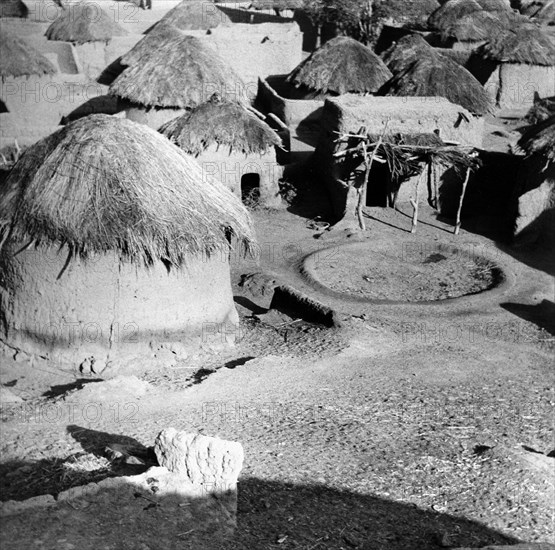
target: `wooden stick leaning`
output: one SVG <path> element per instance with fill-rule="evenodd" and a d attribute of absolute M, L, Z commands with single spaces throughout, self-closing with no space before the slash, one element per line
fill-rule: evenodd
<path fill-rule="evenodd" d="M 460 230 L 461 224 L 461 213 L 464 199 L 466 190 L 470 175 L 471 169 L 467 167 L 466 176 L 464 182 L 463 182 L 461 194 L 459 199 L 459 203 L 456 216 L 456 222 L 454 230 L 454 235 L 458 235 Z"/>

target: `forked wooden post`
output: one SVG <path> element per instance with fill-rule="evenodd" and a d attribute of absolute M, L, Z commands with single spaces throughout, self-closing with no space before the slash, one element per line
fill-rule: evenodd
<path fill-rule="evenodd" d="M 417 180 L 415 190 L 415 198 L 410 200 L 413 207 L 413 213 L 412 222 L 411 233 L 415 233 L 418 221 L 418 214 L 419 196 L 419 192 L 420 184 L 422 179 L 422 175 L 420 175 Z"/>
<path fill-rule="evenodd" d="M 456 222 L 454 232 L 455 235 L 458 235 L 460 230 L 461 224 L 461 213 L 464 199 L 466 190 L 470 175 L 471 169 L 472 168 L 468 167 L 466 172 L 466 176 L 462 186 L 462 189 L 459 201 L 456 217 Z"/>

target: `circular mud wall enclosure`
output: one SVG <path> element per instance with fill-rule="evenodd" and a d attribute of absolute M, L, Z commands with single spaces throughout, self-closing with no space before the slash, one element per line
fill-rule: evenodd
<path fill-rule="evenodd" d="M 438 303 L 471 296 L 498 288 L 506 283 L 505 273 L 493 258 L 477 253 L 474 249 L 412 236 L 401 242 L 392 242 L 386 239 L 361 242 L 333 247 L 311 254 L 303 261 L 302 272 L 312 284 L 339 297 L 370 303 L 399 304 Z"/>

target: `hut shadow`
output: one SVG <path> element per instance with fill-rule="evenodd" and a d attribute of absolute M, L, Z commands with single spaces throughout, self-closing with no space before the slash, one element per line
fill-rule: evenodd
<path fill-rule="evenodd" d="M 234 300 L 237 304 L 250 311 L 253 315 L 267 313 L 268 309 L 258 305 L 245 296 L 235 295 Z"/>
<path fill-rule="evenodd" d="M 88 100 L 84 103 L 80 105 L 66 116 L 62 118 L 60 123 L 64 125 L 84 117 L 95 114 L 105 114 L 112 115 L 116 114 L 122 110 L 119 105 L 117 98 L 115 96 L 103 95 Z"/>
<path fill-rule="evenodd" d="M 100 84 L 110 86 L 117 77 L 125 70 L 126 66 L 121 63 L 122 55 L 112 62 L 106 67 L 105 67 L 100 75 L 97 79 L 97 82 Z"/>
<path fill-rule="evenodd" d="M 75 381 L 65 384 L 51 386 L 50 389 L 42 394 L 44 398 L 54 398 L 59 397 L 73 390 L 78 390 L 83 389 L 84 386 L 89 383 L 101 382 L 103 379 L 87 379 L 84 378 L 80 379 L 76 379 Z"/>
<path fill-rule="evenodd" d="M 73 439 L 78 442 L 86 453 L 90 453 L 98 457 L 103 457 L 105 454 L 105 448 L 111 444 L 116 444 L 131 448 L 138 454 L 148 455 L 149 449 L 139 441 L 132 437 L 89 429 L 76 425 L 71 424 L 66 427 L 66 431 L 70 434 Z"/>
<path fill-rule="evenodd" d="M 540 304 L 530 305 L 506 302 L 500 304 L 503 309 L 525 320 L 533 323 L 555 337 L 555 303 L 548 300 L 543 300 Z"/>
<path fill-rule="evenodd" d="M 117 491 L 88 499 L 84 518 L 79 513 L 61 514 L 47 509 L 6 517 L 3 521 L 3 533 L 19 543 L 21 548 L 33 546 L 32 542 L 38 536 L 36 531 L 28 528 L 29 515 L 40 524 L 41 538 L 51 540 L 57 532 L 63 531 L 65 543 L 82 546 L 84 522 L 90 522 L 91 516 L 101 523 L 102 529 L 87 529 L 87 548 L 120 541 L 140 540 L 146 546 L 154 548 L 176 548 L 176 536 L 180 548 L 205 548 L 209 550 L 242 550 L 274 548 L 278 539 L 287 548 L 312 548 L 317 549 L 357 548 L 363 550 L 404 550 L 408 549 L 435 550 L 440 547 L 478 547 L 516 543 L 517 539 L 502 534 L 479 522 L 438 512 L 423 510 L 414 505 L 394 501 L 381 497 L 332 488 L 323 484 L 301 483 L 288 483 L 245 476 L 238 483 L 237 526 L 233 534 L 229 528 L 229 511 L 211 495 L 188 500 L 187 508 L 193 514 L 185 514 L 178 498 L 172 496 L 158 497 L 143 492 L 130 484 Z M 72 509 L 80 510 L 77 500 Z"/>

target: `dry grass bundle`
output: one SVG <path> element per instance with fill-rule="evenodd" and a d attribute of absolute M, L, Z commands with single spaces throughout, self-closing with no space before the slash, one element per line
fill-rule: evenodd
<path fill-rule="evenodd" d="M 529 128 L 522 136 L 518 143 L 519 147 L 529 155 L 541 155 L 545 157 L 551 162 L 555 162 L 555 115 L 552 115 L 551 117 Z"/>
<path fill-rule="evenodd" d="M 0 0 L 0 18 L 26 18 L 28 15 L 28 9 L 24 2 L 20 0 Z"/>
<path fill-rule="evenodd" d="M 291 72 L 287 79 L 291 83 L 298 87 L 305 87 L 310 90 L 322 93 L 344 94 L 349 93 L 372 93 L 378 90 L 392 75 L 388 68 L 374 52 L 354 39 L 347 37 L 336 37 L 325 44 L 314 52 Z"/>
<path fill-rule="evenodd" d="M 235 236 L 248 250 L 252 247 L 254 236 L 248 213 L 238 199 L 220 183 L 205 175 L 198 163 L 158 133 L 144 125 L 106 115 L 92 115 L 72 123 L 29 148 L 17 163 L 0 192 L 0 243 L 8 236 L 21 241 L 68 246 L 73 253 L 86 257 L 89 252 L 115 251 L 128 261 L 148 265 L 157 260 L 162 260 L 176 266 L 185 265 L 190 254 L 209 254 L 230 245 L 225 235 Z"/>
<path fill-rule="evenodd" d="M 434 51 L 431 47 L 426 55 L 422 55 L 406 65 L 399 64 L 401 68 L 394 76 L 380 91 L 381 95 L 428 97 L 443 97 L 456 104 L 460 105 L 472 113 L 478 115 L 484 115 L 493 111 L 493 101 L 487 92 L 471 73 L 455 61 Z"/>
<path fill-rule="evenodd" d="M 242 106 L 232 102 L 223 100 L 215 95 L 209 101 L 187 113 L 170 121 L 162 126 L 159 131 L 189 154 L 198 155 L 211 145 L 215 144 L 229 147 L 230 152 L 238 151 L 246 154 L 267 152 L 270 148 L 281 145 L 281 140 L 274 130 L 252 113 Z"/>
<path fill-rule="evenodd" d="M 531 23 L 518 23 L 502 33 L 496 34 L 485 44 L 478 49 L 477 53 L 480 57 L 502 63 L 509 63 L 551 66 L 555 65 L 555 48 L 549 35 L 542 29 Z"/>
<path fill-rule="evenodd" d="M 2 30 L 0 33 L 0 77 L 14 77 L 34 75 L 48 75 L 55 74 L 56 70 L 53 64 L 39 52 L 22 40 L 13 35 Z"/>
<path fill-rule="evenodd" d="M 97 4 L 91 2 L 83 1 L 83 2 L 69 5 L 62 10 L 61 14 L 48 28 L 46 32 L 46 36 L 49 40 L 71 42 L 77 44 L 81 44 L 99 41 L 108 42 L 115 36 L 127 35 L 127 31 L 122 28 L 115 22 L 114 17 L 108 14 Z"/>
<path fill-rule="evenodd" d="M 420 34 L 409 34 L 401 38 L 382 54 L 382 58 L 392 73 L 395 74 L 404 70 L 418 59 L 433 54 L 433 49 Z"/>
<path fill-rule="evenodd" d="M 215 92 L 225 97 L 230 97 L 239 102 L 246 102 L 245 86 L 236 74 L 217 54 L 214 50 L 196 38 L 184 35 L 178 36 L 171 35 L 159 43 L 155 51 L 146 48 L 132 51 L 130 57 L 124 57 L 123 63 L 132 62 L 111 84 L 109 93 L 137 104 L 149 107 L 193 108 L 207 101 Z"/>
<path fill-rule="evenodd" d="M 510 13 L 510 7 L 508 3 L 503 0 L 449 0 L 429 16 L 428 22 L 429 26 L 434 29 L 440 31 L 444 31 L 456 23 L 462 18 L 472 13 L 484 11 L 499 14 L 505 12 Z"/>
<path fill-rule="evenodd" d="M 214 3 L 210 1 L 200 1 L 183 0 L 182 2 L 166 13 L 156 25 L 157 26 L 171 25 L 181 30 L 206 30 L 221 26 L 232 26 L 232 20 Z"/>

